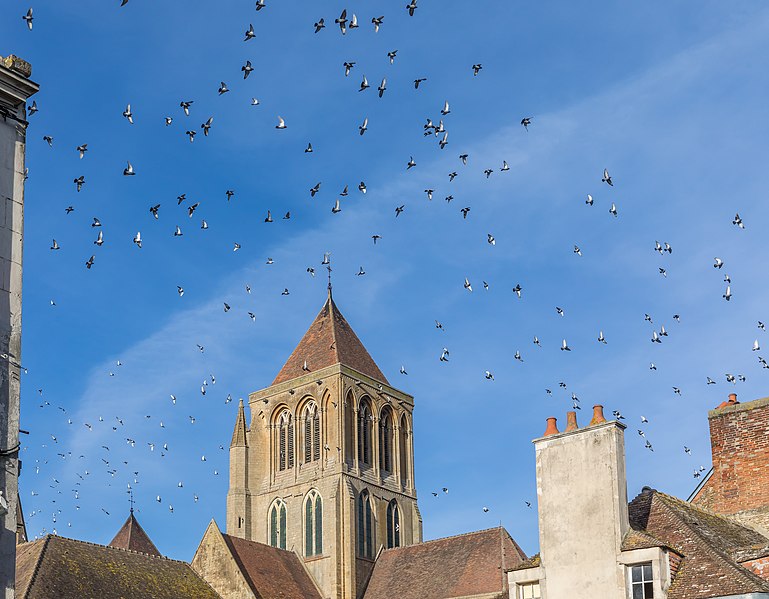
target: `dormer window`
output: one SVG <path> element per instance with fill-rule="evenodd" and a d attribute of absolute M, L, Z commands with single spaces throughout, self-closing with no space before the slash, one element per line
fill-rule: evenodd
<path fill-rule="evenodd" d="M 517 599 L 541 599 L 542 596 L 539 581 L 532 581 L 534 582 L 518 583 L 517 586 L 518 594 Z"/>
<path fill-rule="evenodd" d="M 653 586 L 654 588 L 652 565 L 651 563 L 646 563 L 629 566 L 631 594 L 631 599 L 653 599 L 654 595 Z"/>

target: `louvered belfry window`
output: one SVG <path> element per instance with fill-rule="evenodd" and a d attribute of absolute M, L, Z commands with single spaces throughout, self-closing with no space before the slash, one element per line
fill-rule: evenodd
<path fill-rule="evenodd" d="M 408 423 L 405 415 L 403 415 L 400 422 L 399 432 L 400 460 L 401 482 L 403 486 L 407 486 L 409 481 L 408 464 Z"/>
<path fill-rule="evenodd" d="M 372 426 L 373 416 L 371 412 L 367 400 L 362 400 L 360 406 L 358 416 L 358 456 L 359 464 L 371 466 L 371 448 Z"/>
<path fill-rule="evenodd" d="M 388 407 L 383 413 L 381 418 L 379 439 L 380 443 L 380 449 L 379 453 L 380 459 L 380 470 L 386 473 L 390 473 L 393 471 L 392 462 L 393 430 L 392 417 Z"/>
<path fill-rule="evenodd" d="M 294 432 L 293 419 L 290 413 L 286 409 L 280 416 L 278 422 L 278 449 L 279 453 L 278 460 L 278 469 L 281 471 L 294 467 Z"/>
<path fill-rule="evenodd" d="M 320 417 L 319 410 L 313 401 L 304 409 L 304 462 L 307 463 L 320 459 Z"/>

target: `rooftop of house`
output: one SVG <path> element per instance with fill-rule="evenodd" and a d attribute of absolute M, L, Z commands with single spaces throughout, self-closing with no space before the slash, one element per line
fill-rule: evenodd
<path fill-rule="evenodd" d="M 683 558 L 668 593 L 668 599 L 702 599 L 716 595 L 726 596 L 743 593 L 769 592 L 769 581 L 760 577 L 748 568 L 746 562 L 757 558 L 769 556 L 769 539 L 758 532 L 732 519 L 650 488 L 646 488 L 629 503 L 629 518 L 632 529 L 626 538 L 626 542 L 642 533 L 650 546 L 660 546 L 672 549 Z M 642 548 L 633 541 L 628 548 Z"/>
<path fill-rule="evenodd" d="M 21 599 L 80 599 L 84 597 L 98 597 L 102 599 L 124 599 L 128 597 L 151 597 L 155 599 L 220 599 L 218 594 L 184 562 L 121 548 L 94 544 L 52 535 L 48 535 L 36 541 L 22 544 L 17 547 L 16 573 L 16 598 Z"/>
<path fill-rule="evenodd" d="M 320 593 L 296 553 L 225 534 L 221 534 L 232 556 L 256 597 L 288 599 L 321 599 Z"/>
<path fill-rule="evenodd" d="M 442 599 L 448 597 L 507 597 L 506 571 L 527 557 L 503 527 L 494 528 L 383 551 L 377 559 L 363 599 Z"/>

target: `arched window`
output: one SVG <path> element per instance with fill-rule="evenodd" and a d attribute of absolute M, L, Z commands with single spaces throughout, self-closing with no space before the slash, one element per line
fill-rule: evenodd
<path fill-rule="evenodd" d="M 363 490 L 358 497 L 358 528 L 357 532 L 358 542 L 358 554 L 362 557 L 373 559 L 374 555 L 374 525 L 370 498 L 368 490 Z"/>
<path fill-rule="evenodd" d="M 284 410 L 280 415 L 278 421 L 278 469 L 281 471 L 293 468 L 294 464 L 294 429 L 293 418 L 291 414 L 288 410 Z"/>
<path fill-rule="evenodd" d="M 323 550 L 322 541 L 322 500 L 317 491 L 313 490 L 309 492 L 305 501 L 305 553 L 307 557 L 322 555 Z"/>
<path fill-rule="evenodd" d="M 343 405 L 344 413 L 344 429 L 345 451 L 345 457 L 348 463 L 352 465 L 354 463 L 355 453 L 354 424 L 354 398 L 352 392 L 349 392 Z"/>
<path fill-rule="evenodd" d="M 403 486 L 408 486 L 409 477 L 408 458 L 408 422 L 405 414 L 401 417 L 399 434 L 400 456 L 400 464 L 401 482 Z"/>
<path fill-rule="evenodd" d="M 319 410 L 315 402 L 310 402 L 305 409 L 303 414 L 304 422 L 304 462 L 307 463 L 320 459 L 320 417 Z"/>
<path fill-rule="evenodd" d="M 389 473 L 393 472 L 393 458 L 392 454 L 393 440 L 393 421 L 390 408 L 387 407 L 383 410 L 380 421 L 379 442 L 379 454 L 380 470 L 385 473 Z"/>
<path fill-rule="evenodd" d="M 373 428 L 373 415 L 367 398 L 361 401 L 358 413 L 358 460 L 360 465 L 372 466 L 372 447 L 371 445 Z"/>
<path fill-rule="evenodd" d="M 272 504 L 270 511 L 270 546 L 286 549 L 286 534 L 287 520 L 286 505 L 283 500 L 279 499 Z"/>
<path fill-rule="evenodd" d="M 396 500 L 394 499 L 388 504 L 387 513 L 387 548 L 400 547 L 400 522 L 399 509 Z"/>

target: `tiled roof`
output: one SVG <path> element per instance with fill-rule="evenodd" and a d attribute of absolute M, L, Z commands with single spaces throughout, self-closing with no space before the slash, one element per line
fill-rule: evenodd
<path fill-rule="evenodd" d="M 766 546 L 769 540 L 757 532 L 738 523 L 731 519 L 651 489 L 646 489 L 628 505 L 631 527 L 663 540 L 683 556 L 683 561 L 668 592 L 668 599 L 705 599 L 710 597 L 735 595 L 740 593 L 769 592 L 769 583 L 738 563 L 736 559 L 746 548 Z"/>
<path fill-rule="evenodd" d="M 320 593 L 295 553 L 224 534 L 222 536 L 257 599 L 321 599 Z"/>
<path fill-rule="evenodd" d="M 110 547 L 125 549 L 156 556 L 161 556 L 160 552 L 140 525 L 134 516 L 132 510 L 127 520 L 109 544 Z"/>
<path fill-rule="evenodd" d="M 467 534 L 384 551 L 378 557 L 364 595 L 364 599 L 446 599 L 458 597 L 491 596 L 496 593 L 507 598 L 507 571 L 527 558 L 520 548 L 505 530 L 500 527 Z"/>
<path fill-rule="evenodd" d="M 220 599 L 219 595 L 204 581 L 196 575 L 187 563 L 102 545 L 98 545 L 56 536 L 49 535 L 37 541 L 20 545 L 17 549 L 16 572 L 17 581 L 16 592 L 17 599 L 81 599 L 85 598 L 118 599 Z"/>
<path fill-rule="evenodd" d="M 529 569 L 534 568 L 541 566 L 541 556 L 539 552 L 531 557 L 512 567 L 507 570 L 513 571 Z"/>
<path fill-rule="evenodd" d="M 621 546 L 621 551 L 626 551 L 650 548 L 657 547 L 661 547 L 670 549 L 674 549 L 665 542 L 661 541 L 645 531 L 631 529 L 624 536 Z"/>
<path fill-rule="evenodd" d="M 302 376 L 308 372 L 303 369 L 306 361 L 309 372 L 340 363 L 374 379 L 389 385 L 387 380 L 359 339 L 336 306 L 329 291 L 328 299 L 298 345 L 292 353 L 274 380 L 273 385 Z"/>

